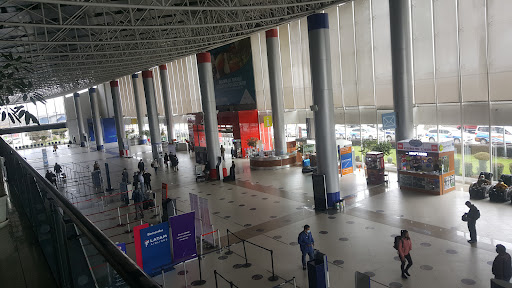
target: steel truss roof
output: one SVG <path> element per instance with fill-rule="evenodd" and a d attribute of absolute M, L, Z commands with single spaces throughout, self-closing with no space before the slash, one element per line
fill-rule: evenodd
<path fill-rule="evenodd" d="M 258 31 L 265 30 L 348 0 L 318 0 L 311 1 L 293 0 L 127 0 L 115 1 L 93 0 L 31 0 L 27 1 L 5 0 L 0 6 L 0 53 L 10 52 L 24 57 L 33 64 L 34 73 L 28 76 L 33 82 L 35 91 L 47 96 L 51 96 L 85 88 L 164 63 L 185 56 L 204 51 L 247 36 Z"/>

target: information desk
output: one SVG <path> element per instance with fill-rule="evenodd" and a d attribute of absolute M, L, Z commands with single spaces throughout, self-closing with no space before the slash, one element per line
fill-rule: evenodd
<path fill-rule="evenodd" d="M 397 143 L 398 180 L 401 187 L 406 187 L 410 189 L 437 195 L 441 195 L 451 191 L 455 190 L 454 155 L 454 144 L 452 140 L 443 142 L 422 142 L 418 140 L 405 140 Z"/>

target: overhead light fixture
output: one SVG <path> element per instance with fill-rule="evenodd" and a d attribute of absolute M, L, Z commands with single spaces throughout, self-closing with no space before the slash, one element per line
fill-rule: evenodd
<path fill-rule="evenodd" d="M 65 95 L 66 98 L 71 97 L 74 95 L 72 93 L 70 94 Z"/>
<path fill-rule="evenodd" d="M 78 94 L 83 93 L 89 91 L 87 90 L 89 89 L 84 89 L 79 91 L 76 93 L 80 93 Z"/>

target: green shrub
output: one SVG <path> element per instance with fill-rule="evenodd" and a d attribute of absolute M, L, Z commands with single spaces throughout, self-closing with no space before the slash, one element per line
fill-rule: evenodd
<path fill-rule="evenodd" d="M 455 175 L 459 176 L 460 174 L 461 176 L 461 160 L 459 159 L 455 159 Z"/>
<path fill-rule="evenodd" d="M 479 152 L 475 154 L 474 157 L 475 158 L 478 160 L 483 161 L 488 161 L 490 160 L 490 156 L 488 152 Z"/>
<path fill-rule="evenodd" d="M 512 175 L 512 163 L 509 163 L 509 173 L 511 173 Z"/>
<path fill-rule="evenodd" d="M 504 168 L 504 164 L 500 163 L 495 164 L 497 165 L 493 165 L 493 176 L 496 181 L 500 178 L 503 173 Z"/>
<path fill-rule="evenodd" d="M 469 162 L 466 162 L 465 165 L 465 176 L 468 177 L 472 177 L 474 175 L 473 172 L 473 164 Z"/>

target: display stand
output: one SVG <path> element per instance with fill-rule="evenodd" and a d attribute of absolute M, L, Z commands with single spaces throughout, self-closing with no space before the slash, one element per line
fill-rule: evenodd
<path fill-rule="evenodd" d="M 453 140 L 440 142 L 426 142 L 424 143 L 419 140 L 405 140 L 397 143 L 398 180 L 400 187 L 406 187 L 410 189 L 437 195 L 441 195 L 451 191 L 455 190 L 454 153 L 454 144 Z"/>
<path fill-rule="evenodd" d="M 367 184 L 376 185 L 382 184 L 385 182 L 384 175 L 385 168 L 384 167 L 384 153 L 382 152 L 370 151 L 372 152 L 367 152 L 366 156 L 365 161 L 367 172 Z"/>

